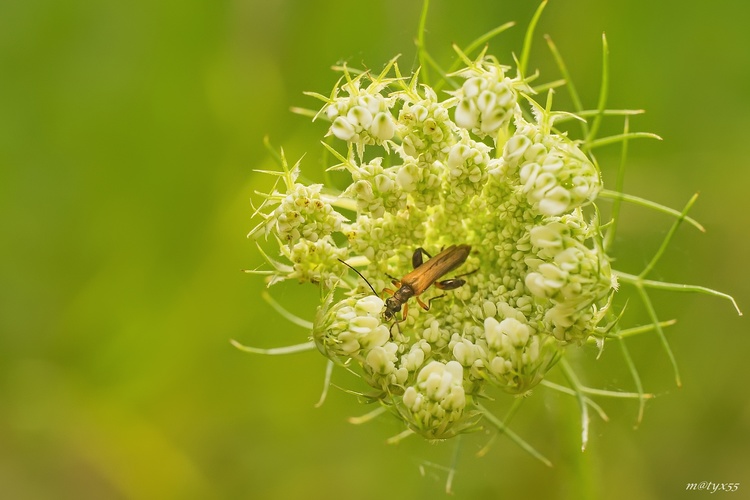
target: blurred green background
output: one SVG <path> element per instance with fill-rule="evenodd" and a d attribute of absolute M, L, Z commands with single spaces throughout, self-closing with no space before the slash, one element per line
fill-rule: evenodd
<path fill-rule="evenodd" d="M 412 64 L 421 1 L 138 1 L 28 0 L 0 3 L 0 497 L 11 499 L 394 498 L 433 498 L 443 493 L 445 473 L 429 466 L 421 478 L 418 467 L 426 461 L 448 465 L 455 443 L 429 445 L 415 438 L 391 447 L 383 442 L 401 429 L 389 418 L 354 427 L 345 418 L 368 411 L 352 396 L 333 389 L 323 408 L 313 408 L 322 387 L 325 359 L 313 352 L 278 358 L 247 355 L 229 346 L 230 337 L 263 348 L 305 341 L 307 332 L 282 320 L 261 301 L 262 279 L 239 272 L 262 262 L 245 235 L 252 226 L 250 198 L 270 182 L 251 170 L 272 166 L 261 140 L 266 134 L 294 160 L 307 151 L 302 169 L 313 179 L 320 178 L 320 139 L 325 127 L 288 112 L 290 106 L 318 106 L 301 91 L 328 93 L 337 76 L 327 68 L 339 61 L 378 69 L 397 52 L 406 71 Z M 735 295 L 741 306 L 750 311 L 747 263 L 750 247 L 748 136 L 750 132 L 750 4 L 736 1 L 680 2 L 570 0 L 550 2 L 539 25 L 531 67 L 542 69 L 544 81 L 559 78 L 540 35 L 550 33 L 564 54 L 588 107 L 595 106 L 599 80 L 601 31 L 606 31 L 611 49 L 611 107 L 644 108 L 649 112 L 632 120 L 631 129 L 659 133 L 666 141 L 631 142 L 626 191 L 678 208 L 696 191 L 702 193 L 692 213 L 708 228 L 706 235 L 684 226 L 654 277 L 709 286 Z M 680 319 L 667 333 L 681 369 L 683 388 L 676 388 L 666 355 L 653 335 L 629 343 L 646 389 L 661 396 L 647 406 L 644 423 L 635 431 L 636 404 L 603 400 L 612 421 L 593 419 L 590 447 L 581 455 L 578 413 L 574 400 L 540 388 L 514 420 L 513 428 L 556 464 L 548 470 L 502 437 L 482 460 L 474 456 L 488 436 L 464 438 L 454 487 L 457 498 L 682 498 L 687 482 L 740 482 L 732 498 L 748 498 L 750 487 L 750 399 L 747 395 L 749 328 L 726 301 L 707 296 L 655 294 L 661 317 Z M 433 0 L 428 21 L 427 46 L 439 61 L 450 62 L 452 41 L 462 45 L 499 24 L 515 19 L 520 25 L 490 45 L 503 60 L 520 51 L 523 28 L 538 3 L 518 0 L 493 2 Z M 657 247 L 672 220 L 641 209 L 625 207 L 615 267 L 637 273 Z M 598 362 L 592 349 L 577 353 L 582 381 L 598 387 L 633 389 L 618 349 L 608 349 Z M 316 288 L 284 283 L 271 291 L 279 301 L 311 319 L 318 296 Z M 611 188 L 618 150 L 597 151 Z M 624 321 L 643 324 L 642 310 L 632 299 Z M 353 380 L 339 371 L 333 382 L 353 386 Z"/>

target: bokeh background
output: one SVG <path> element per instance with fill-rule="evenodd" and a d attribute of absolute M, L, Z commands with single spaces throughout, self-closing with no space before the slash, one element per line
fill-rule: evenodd
<path fill-rule="evenodd" d="M 250 201 L 254 190 L 267 188 L 270 181 L 252 170 L 273 165 L 261 142 L 265 134 L 293 160 L 307 153 L 302 166 L 308 178 L 320 179 L 322 125 L 289 113 L 289 106 L 318 106 L 303 90 L 328 93 L 336 77 L 328 68 L 338 61 L 377 69 L 398 52 L 405 71 L 412 67 L 421 1 L 141 1 L 28 0 L 0 3 L 0 493 L 1 499 L 434 498 L 443 495 L 445 471 L 454 453 L 454 443 L 431 445 L 414 438 L 392 447 L 384 442 L 401 429 L 389 418 L 354 427 L 345 418 L 368 411 L 353 396 L 333 389 L 324 407 L 314 408 L 322 387 L 325 360 L 315 352 L 282 357 L 253 356 L 232 348 L 229 338 L 265 348 L 305 341 L 308 332 L 283 320 L 262 301 L 263 279 L 240 272 L 262 263 L 246 233 L 252 226 Z M 564 54 L 587 106 L 595 106 L 599 82 L 601 33 L 606 31 L 611 48 L 611 107 L 644 108 L 649 112 L 632 120 L 631 129 L 657 132 L 666 140 L 631 142 L 626 191 L 679 208 L 698 190 L 701 195 L 692 213 L 707 227 L 707 235 L 683 226 L 654 277 L 712 287 L 734 295 L 745 310 L 750 310 L 747 257 L 750 253 L 750 172 L 747 148 L 750 131 L 750 4 L 728 0 L 683 2 L 552 0 L 539 24 L 531 64 L 548 80 L 558 78 L 541 35 L 548 32 Z M 684 387 L 677 388 L 666 356 L 655 336 L 643 336 L 629 344 L 647 391 L 657 393 L 637 430 L 635 402 L 601 401 L 612 421 L 593 418 L 590 446 L 582 455 L 575 400 L 540 388 L 516 416 L 512 427 L 556 464 L 547 469 L 502 437 L 483 459 L 474 457 L 488 435 L 473 435 L 462 441 L 454 484 L 455 498 L 682 498 L 687 482 L 741 483 L 733 498 L 750 498 L 750 399 L 747 394 L 749 329 L 728 302 L 714 297 L 662 293 L 653 295 L 662 318 L 680 320 L 667 334 L 680 366 Z M 451 42 L 461 45 L 511 19 L 521 25 L 491 42 L 492 52 L 504 59 L 520 51 L 523 29 L 538 3 L 527 1 L 433 1 L 428 20 L 427 46 L 439 62 L 451 62 Z M 671 218 L 626 206 L 615 253 L 617 268 L 635 273 L 647 262 L 670 226 Z M 609 348 L 598 362 L 591 348 L 573 354 L 582 381 L 598 387 L 632 390 L 619 350 Z M 291 283 L 273 288 L 274 298 L 311 319 L 318 290 Z M 618 149 L 597 151 L 610 187 Z M 647 321 L 633 299 L 623 320 L 635 325 Z M 343 373 L 335 373 L 334 383 L 357 385 Z"/>

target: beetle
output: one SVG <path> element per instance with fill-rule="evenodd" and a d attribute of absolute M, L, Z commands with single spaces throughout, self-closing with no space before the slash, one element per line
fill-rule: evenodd
<path fill-rule="evenodd" d="M 399 280 L 389 275 L 396 290 L 385 288 L 382 293 L 391 295 L 385 302 L 385 308 L 382 314 L 385 321 L 390 321 L 403 308 L 402 319 L 396 323 L 405 321 L 408 310 L 408 300 L 414 296 L 422 309 L 429 310 L 431 301 L 443 296 L 433 297 L 425 303 L 418 297 L 433 284 L 441 290 L 450 290 L 458 288 L 467 282 L 462 277 L 472 273 L 476 270 L 453 278 L 437 281 L 443 276 L 462 265 L 468 257 L 471 250 L 471 245 L 461 244 L 449 246 L 433 257 L 421 247 L 417 248 L 412 257 L 412 264 L 414 269 Z M 338 259 L 343 263 L 355 271 L 359 276 L 363 278 L 375 295 L 377 294 L 372 286 L 362 274 L 356 269 L 342 260 Z M 429 260 L 424 261 L 422 256 L 427 256 Z"/>
<path fill-rule="evenodd" d="M 425 310 L 429 310 L 431 301 L 442 296 L 432 297 L 426 304 L 418 297 L 433 284 L 441 290 L 450 290 L 458 288 L 467 282 L 461 277 L 472 273 L 467 273 L 454 278 L 438 281 L 441 277 L 457 268 L 465 262 L 471 250 L 471 245 L 462 244 L 460 245 L 451 245 L 433 257 L 421 247 L 417 248 L 412 257 L 413 270 L 400 279 L 389 276 L 397 290 L 386 289 L 382 290 L 392 296 L 386 300 L 383 316 L 386 321 L 390 321 L 403 306 L 402 321 L 406 319 L 408 308 L 408 301 L 411 297 L 415 297 L 420 306 Z M 423 263 L 423 255 L 430 259 Z"/>

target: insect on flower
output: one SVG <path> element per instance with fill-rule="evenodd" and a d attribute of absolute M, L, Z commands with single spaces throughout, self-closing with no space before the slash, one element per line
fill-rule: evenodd
<path fill-rule="evenodd" d="M 400 279 L 387 275 L 398 290 L 384 289 L 383 293 L 391 295 L 385 302 L 383 317 L 386 321 L 390 321 L 403 308 L 402 319 L 396 323 L 405 321 L 408 310 L 408 299 L 415 297 L 420 306 L 426 310 L 430 310 L 430 303 L 443 295 L 431 298 L 425 303 L 418 297 L 433 284 L 441 290 L 450 290 L 458 288 L 467 282 L 461 278 L 476 271 L 472 271 L 453 278 L 437 281 L 443 276 L 457 268 L 465 262 L 471 250 L 471 245 L 462 244 L 460 245 L 451 245 L 433 257 L 421 247 L 417 248 L 412 257 L 413 270 Z M 363 278 L 375 293 L 374 289 L 361 273 L 345 262 L 341 261 Z M 423 260 L 424 254 L 430 259 L 425 262 Z"/>

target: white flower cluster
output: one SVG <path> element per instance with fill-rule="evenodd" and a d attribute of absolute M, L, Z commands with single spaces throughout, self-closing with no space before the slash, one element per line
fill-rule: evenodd
<path fill-rule="evenodd" d="M 278 206 L 266 220 L 265 229 L 266 234 L 272 233 L 291 246 L 302 240 L 306 240 L 314 242 L 341 230 L 341 224 L 345 219 L 342 215 L 335 211 L 332 206 L 321 199 L 320 192 L 323 186 L 319 183 L 308 186 L 296 183 L 290 191 L 283 196 Z"/>
<path fill-rule="evenodd" d="M 403 394 L 402 401 L 406 411 L 408 425 L 427 437 L 438 439 L 446 437 L 452 424 L 462 418 L 467 401 L 463 385 L 463 367 L 457 361 L 450 361 L 446 363 L 439 361 L 432 361 L 419 371 L 415 384 L 408 387 Z"/>
<path fill-rule="evenodd" d="M 436 93 L 432 88 L 424 86 L 424 98 L 415 92 L 407 92 L 402 95 L 403 105 L 399 113 L 398 122 L 398 133 L 401 138 L 401 147 L 402 155 L 406 158 L 420 159 L 429 165 L 443 155 L 445 151 L 455 143 L 457 128 L 450 119 L 448 109 L 444 104 L 439 102 Z"/>
<path fill-rule="evenodd" d="M 514 393 L 523 393 L 536 386 L 548 369 L 552 367 L 557 360 L 560 354 L 559 346 L 550 336 L 540 335 L 528 324 L 512 317 L 506 318 L 499 322 L 493 317 L 486 317 L 484 324 L 485 336 L 488 351 L 486 368 L 489 375 L 496 384 Z"/>
<path fill-rule="evenodd" d="M 362 297 L 350 297 L 333 304 L 325 304 L 313 333 L 314 339 L 320 350 L 327 356 L 345 363 L 352 359 L 356 360 L 363 366 L 366 380 L 374 387 L 385 390 L 394 387 L 403 387 L 410 378 L 414 379 L 417 372 L 431 353 L 431 345 L 425 341 L 413 343 L 407 350 L 405 344 L 392 341 L 389 327 L 380 320 L 384 302 L 379 297 L 372 295 Z"/>
<path fill-rule="evenodd" d="M 325 329 L 321 331 L 322 336 L 319 341 L 327 353 L 332 356 L 347 357 L 366 356 L 370 349 L 384 346 L 390 339 L 390 333 L 388 327 L 379 320 L 383 305 L 383 300 L 376 296 L 370 295 L 359 298 L 348 298 L 337 303 L 327 314 Z"/>
<path fill-rule="evenodd" d="M 402 189 L 398 168 L 382 168 L 382 158 L 376 158 L 367 163 L 354 168 L 352 172 L 352 178 L 353 182 L 342 195 L 356 200 L 358 212 L 371 214 L 374 218 L 382 218 L 387 210 L 391 214 L 407 208 L 407 192 Z"/>
<path fill-rule="evenodd" d="M 543 215 L 552 216 L 563 214 L 594 200 L 601 186 L 599 173 L 593 163 L 582 153 L 580 149 L 564 136 L 544 132 L 541 126 L 518 119 L 518 129 L 505 145 L 503 152 L 503 159 L 510 174 L 517 176 L 522 190 L 530 204 Z"/>
<path fill-rule="evenodd" d="M 292 170 L 286 170 L 283 174 L 287 188 L 285 193 L 275 191 L 267 195 L 264 204 L 277 207 L 268 214 L 259 213 L 264 220 L 253 229 L 248 236 L 264 234 L 267 238 L 271 233 L 279 243 L 279 252 L 290 264 L 272 261 L 275 271 L 269 278 L 269 285 L 287 279 L 293 279 L 302 282 L 325 283 L 331 286 L 339 276 L 333 271 L 334 263 L 338 263 L 338 259 L 346 257 L 347 251 L 334 243 L 333 234 L 342 231 L 342 223 L 346 220 L 344 216 L 335 210 L 332 205 L 321 196 L 322 184 L 305 185 L 297 182 L 299 171 L 296 165 Z"/>
<path fill-rule="evenodd" d="M 490 385 L 514 394 L 524 394 L 540 382 L 570 342 L 579 343 L 595 333 L 612 290 L 611 272 L 597 226 L 588 222 L 583 208 L 594 200 L 602 184 L 595 164 L 568 137 L 550 131 L 551 119 L 526 95 L 532 91 L 523 80 L 507 78 L 505 68 L 488 58 L 456 73 L 466 81 L 443 102 L 429 86 L 379 76 L 363 89 L 367 74 L 351 79 L 327 99 L 322 111 L 332 121 L 329 132 L 346 143 L 346 155 L 334 151 L 342 163 L 331 168 L 346 169 L 352 175 L 349 188 L 322 199 L 320 186 L 309 186 L 307 192 L 289 182 L 287 193 L 277 195 L 279 207 L 266 217 L 263 228 L 279 237 L 281 255 L 300 268 L 275 265 L 277 278 L 317 279 L 331 291 L 318 314 L 312 331 L 316 345 L 328 357 L 348 366 L 358 365 L 365 381 L 376 390 L 382 403 L 394 409 L 409 428 L 431 439 L 447 438 L 475 424 L 474 400 Z M 350 259 L 378 292 L 390 284 L 389 276 L 399 278 L 412 271 L 411 256 L 419 246 L 433 254 L 450 245 L 469 245 L 472 250 L 460 268 L 437 280 L 464 274 L 465 285 L 443 292 L 425 282 L 415 293 L 425 302 L 434 297 L 427 312 L 411 298 L 407 315 L 396 314 L 397 325 L 383 319 L 384 300 L 369 293 L 360 278 L 349 272 L 337 259 Z M 334 209 L 357 211 L 348 221 Z M 342 290 L 349 290 L 344 298 L 333 299 Z M 346 237 L 333 239 L 338 231 Z"/>
<path fill-rule="evenodd" d="M 610 264 L 604 253 L 595 248 L 591 249 L 586 246 L 588 228 L 579 225 L 581 218 L 576 216 L 565 216 L 561 218 L 551 218 L 547 224 L 533 227 L 530 232 L 530 240 L 536 252 L 525 259 L 530 271 L 526 276 L 525 283 L 530 292 L 539 299 L 548 299 L 551 305 L 545 313 L 544 322 L 546 329 L 561 341 L 582 340 L 589 336 L 594 312 L 591 305 L 596 303 L 612 286 Z"/>
<path fill-rule="evenodd" d="M 459 99 L 455 112 L 455 121 L 458 126 L 471 131 L 481 138 L 490 135 L 495 135 L 499 131 L 504 129 L 518 113 L 517 92 L 521 86 L 519 80 L 506 77 L 504 71 L 510 68 L 496 65 L 478 65 L 460 72 L 460 76 L 467 78 L 460 89 L 452 94 Z"/>
<path fill-rule="evenodd" d="M 382 145 L 386 141 L 393 138 L 396 128 L 396 124 L 391 113 L 391 109 L 396 101 L 395 97 L 384 97 L 381 92 L 388 82 L 374 81 L 365 89 L 361 88 L 361 77 L 349 81 L 341 87 L 347 95 L 334 98 L 325 108 L 325 114 L 332 123 L 329 132 L 339 139 L 357 144 L 361 153 L 365 145 Z"/>

